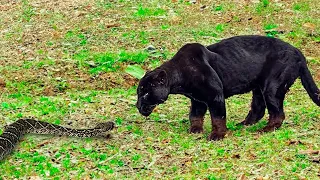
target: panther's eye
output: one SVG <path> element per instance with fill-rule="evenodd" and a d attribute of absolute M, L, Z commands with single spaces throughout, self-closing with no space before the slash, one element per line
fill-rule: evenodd
<path fill-rule="evenodd" d="M 155 87 L 155 84 L 151 83 L 150 85 L 151 87 Z"/>

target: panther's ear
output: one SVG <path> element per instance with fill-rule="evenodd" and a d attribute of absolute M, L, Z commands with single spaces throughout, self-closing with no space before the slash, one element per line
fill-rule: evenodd
<path fill-rule="evenodd" d="M 155 78 L 155 79 L 159 85 L 166 85 L 167 83 L 167 75 L 166 71 L 162 70 L 159 72 L 158 73 Z"/>

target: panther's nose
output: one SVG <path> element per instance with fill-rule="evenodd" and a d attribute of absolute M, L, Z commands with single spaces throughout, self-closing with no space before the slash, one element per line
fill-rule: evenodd
<path fill-rule="evenodd" d="M 139 112 L 144 116 L 146 117 L 150 115 L 152 112 L 153 108 L 151 108 L 148 106 L 141 106 L 141 108 L 139 108 Z"/>

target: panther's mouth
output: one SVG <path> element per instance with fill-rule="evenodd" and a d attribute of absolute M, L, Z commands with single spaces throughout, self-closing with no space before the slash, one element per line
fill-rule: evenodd
<path fill-rule="evenodd" d="M 142 115 L 147 117 L 148 116 L 152 113 L 153 109 L 157 106 L 155 105 L 142 105 L 139 109 L 139 111 Z"/>

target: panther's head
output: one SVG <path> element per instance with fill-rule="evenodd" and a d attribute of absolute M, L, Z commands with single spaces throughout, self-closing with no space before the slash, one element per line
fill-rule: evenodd
<path fill-rule="evenodd" d="M 167 75 L 166 71 L 158 69 L 155 70 L 150 72 L 147 72 L 145 76 L 140 80 L 137 90 L 138 99 L 137 100 L 136 106 L 141 114 L 145 116 L 149 116 L 152 112 L 156 105 L 163 103 L 167 100 L 170 90 L 168 83 Z"/>

